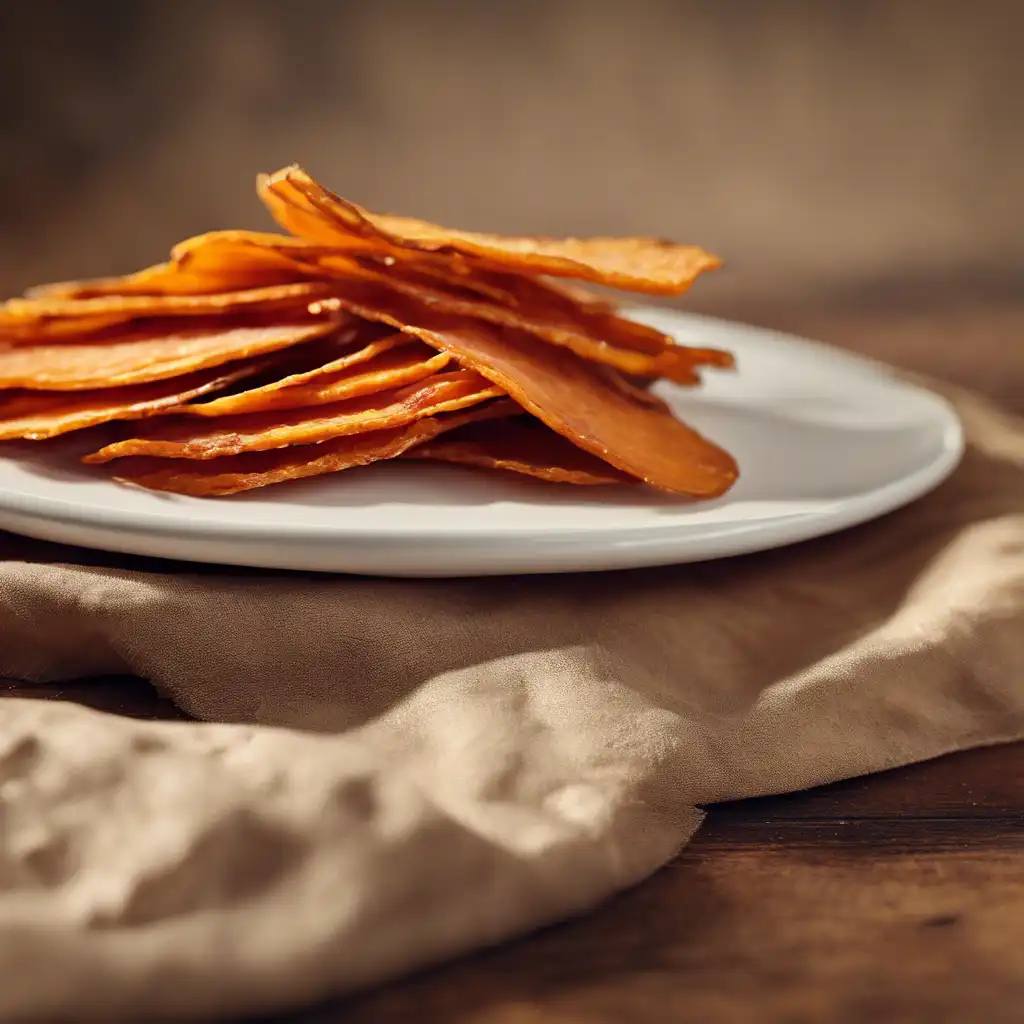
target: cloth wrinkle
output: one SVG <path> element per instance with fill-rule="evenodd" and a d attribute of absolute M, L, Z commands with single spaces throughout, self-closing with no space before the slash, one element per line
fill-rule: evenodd
<path fill-rule="evenodd" d="M 0 534 L 0 675 L 39 682 L 118 674 L 147 677 L 195 721 L 140 722 L 65 703 L 12 698 L 0 701 L 0 1020 L 183 1020 L 272 1012 L 391 978 L 587 911 L 666 864 L 697 830 L 707 804 L 804 788 L 1024 736 L 1024 423 L 964 392 L 948 391 L 966 425 L 969 444 L 963 463 L 947 482 L 912 506 L 835 536 L 721 562 L 584 576 L 412 581 L 194 567 L 74 550 Z"/>

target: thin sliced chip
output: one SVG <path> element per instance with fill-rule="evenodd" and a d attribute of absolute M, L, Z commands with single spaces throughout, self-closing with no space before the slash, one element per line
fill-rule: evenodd
<path fill-rule="evenodd" d="M 279 225 L 304 239 L 317 243 L 332 254 L 342 251 L 388 266 L 412 266 L 419 270 L 425 270 L 453 284 L 467 277 L 470 282 L 482 280 L 481 268 L 457 253 L 441 254 L 419 250 L 383 245 L 380 240 L 363 239 L 355 235 L 339 234 L 336 228 L 325 222 L 324 217 L 299 190 L 283 178 L 272 183 L 268 175 L 259 175 L 257 182 L 258 192 Z M 491 286 L 484 280 L 484 290 Z"/>
<path fill-rule="evenodd" d="M 311 257 L 322 251 L 322 247 L 311 246 L 306 240 L 278 234 L 237 230 L 211 232 L 184 240 L 173 248 L 170 260 L 127 275 L 55 283 L 36 286 L 25 292 L 25 300 L 80 299 L 125 296 L 199 295 L 247 290 L 299 282 L 318 275 L 296 271 L 295 265 L 278 253 L 293 251 Z"/>
<path fill-rule="evenodd" d="M 502 388 L 523 407 L 560 434 L 619 469 L 663 490 L 706 499 L 725 493 L 739 476 L 733 457 L 664 410 L 610 381 L 606 371 L 566 349 L 550 345 L 522 332 L 496 328 L 481 321 L 443 315 L 416 307 L 381 288 L 350 284 L 344 296 L 335 296 L 327 306 L 395 327 L 453 355 L 464 367 L 474 369 Z"/>
<path fill-rule="evenodd" d="M 260 250 L 289 251 L 306 254 L 323 251 L 323 247 L 311 245 L 308 239 L 274 232 L 265 232 L 242 229 L 225 229 L 206 232 L 183 240 L 175 245 L 171 251 L 171 261 L 178 264 L 185 263 L 210 247 L 227 252 L 244 252 L 246 247 Z"/>
<path fill-rule="evenodd" d="M 618 238 L 562 239 L 492 235 L 451 229 L 416 219 L 371 212 L 330 192 L 298 167 L 290 167 L 258 180 L 260 195 L 280 195 L 274 186 L 285 183 L 306 200 L 307 208 L 283 226 L 302 235 L 314 230 L 316 239 L 357 248 L 382 247 L 461 255 L 491 269 L 587 280 L 617 288 L 651 294 L 677 295 L 686 290 L 700 273 L 720 266 L 718 259 L 697 246 L 686 246 L 648 237 Z M 281 208 L 270 205 L 271 213 L 277 216 Z M 321 223 L 313 228 L 318 213 Z"/>
<path fill-rule="evenodd" d="M 475 296 L 510 306 L 517 304 L 514 295 L 507 289 L 491 281 L 485 280 L 479 275 L 457 270 L 445 264 L 434 265 L 423 261 L 396 263 L 392 272 L 410 282 L 436 286 L 440 285 L 469 297 Z M 390 257 L 376 254 L 365 254 L 358 259 L 372 266 L 389 266 Z"/>
<path fill-rule="evenodd" d="M 475 467 L 505 470 L 551 482 L 587 485 L 637 484 L 637 479 L 616 469 L 535 420 L 520 416 L 499 421 L 467 425 L 440 438 L 418 446 L 407 453 L 405 458 L 447 462 Z"/>
<path fill-rule="evenodd" d="M 630 400 L 635 401 L 655 407 L 663 411 L 669 411 L 667 403 L 650 389 L 652 383 L 649 379 L 626 376 L 611 368 L 603 367 L 598 367 L 612 386 L 625 394 Z"/>
<path fill-rule="evenodd" d="M 251 289 L 310 280 L 328 280 L 339 275 L 319 265 L 320 259 L 338 255 L 338 247 L 312 244 L 304 239 L 278 234 L 238 230 L 213 231 L 185 240 L 174 247 L 171 260 L 129 275 L 64 282 L 36 286 L 25 293 L 25 299 L 78 299 L 121 296 L 200 295 Z M 432 285 L 440 284 L 505 304 L 515 304 L 515 299 L 506 289 L 456 271 L 445 262 L 434 265 L 421 260 L 416 267 L 402 270 L 411 281 Z M 372 269 L 393 264 L 395 260 L 372 252 L 366 255 Z"/>
<path fill-rule="evenodd" d="M 335 247 L 312 245 L 288 236 L 242 231 L 211 232 L 180 244 L 173 252 L 185 270 L 206 266 L 212 274 L 238 261 L 268 268 L 315 277 L 351 278 L 394 282 L 397 288 L 415 296 L 418 288 L 426 302 L 487 300 L 505 307 L 520 307 L 512 316 L 541 318 L 539 325 L 521 327 L 544 336 L 544 330 L 569 331 L 612 345 L 654 354 L 678 347 L 672 338 L 651 327 L 617 315 L 615 305 L 570 284 L 517 275 L 433 265 L 401 262 L 385 255 L 370 253 L 342 253 Z M 697 365 L 732 366 L 730 354 L 704 349 L 683 349 Z M 482 316 L 498 323 L 496 311 L 464 313 Z"/>
<path fill-rule="evenodd" d="M 328 278 L 312 261 L 319 248 L 310 246 L 308 242 L 283 236 L 249 232 L 234 231 L 214 233 L 187 240 L 175 247 L 172 266 L 180 273 L 202 277 L 243 273 L 263 276 L 281 283 L 305 281 L 309 282 L 322 281 Z"/>
<path fill-rule="evenodd" d="M 184 240 L 173 248 L 170 260 L 128 275 L 98 278 L 38 285 L 25 291 L 25 299 L 75 299 L 125 295 L 182 295 L 241 290 L 282 283 L 280 272 L 270 281 L 249 280 L 268 276 L 268 271 L 288 270 L 287 266 L 262 258 L 258 251 L 255 259 L 246 259 L 245 251 L 239 252 L 238 246 L 243 242 L 266 251 L 292 247 L 305 251 L 317 251 L 302 239 L 272 233 L 230 230 L 210 232 Z M 230 257 L 222 260 L 208 259 L 195 260 L 196 254 L 210 246 L 221 247 L 232 246 L 231 250 L 220 249 L 218 254 Z"/>
<path fill-rule="evenodd" d="M 183 270 L 208 269 L 211 273 L 226 265 L 268 269 L 273 265 L 283 270 L 301 268 L 309 277 L 333 276 L 318 265 L 324 260 L 342 254 L 338 246 L 315 243 L 303 238 L 285 235 L 234 230 L 213 232 L 186 240 L 174 248 L 171 259 Z M 504 304 L 515 304 L 515 299 L 506 286 L 497 282 L 498 274 L 488 280 L 462 263 L 421 253 L 412 253 L 412 259 L 398 261 L 394 256 L 368 249 L 356 258 L 366 261 L 370 269 L 396 269 L 411 280 L 463 290 Z M 258 254 L 269 249 L 276 258 L 268 261 Z"/>
<path fill-rule="evenodd" d="M 98 315 L 46 321 L 26 321 L 16 326 L 9 324 L 0 324 L 0 346 L 52 341 L 59 342 L 69 338 L 94 336 L 109 328 L 121 326 L 124 322 L 124 318 L 118 315 Z"/>
<path fill-rule="evenodd" d="M 404 425 L 424 417 L 467 408 L 503 394 L 502 390 L 472 371 L 461 370 L 442 374 L 402 388 L 317 407 L 314 413 L 307 409 L 247 414 L 202 421 L 185 417 L 163 420 L 141 436 L 110 444 L 83 459 L 85 463 L 100 463 L 125 456 L 144 455 L 166 458 L 205 459 L 295 445 L 315 444 L 338 436 Z"/>
<path fill-rule="evenodd" d="M 249 377 L 229 386 L 212 398 L 203 398 L 202 402 L 214 401 L 275 384 L 295 376 L 316 371 L 325 364 L 339 359 L 359 349 L 363 342 L 355 339 L 345 331 L 335 333 L 287 348 L 267 357 L 265 367 Z"/>
<path fill-rule="evenodd" d="M 206 236 L 206 240 L 193 240 L 184 254 L 213 260 L 215 270 L 221 259 L 228 261 L 231 257 L 219 254 L 219 248 L 240 248 L 253 260 L 258 252 L 296 273 L 327 274 L 341 281 L 366 281 L 381 285 L 442 312 L 479 318 L 498 325 L 527 331 L 551 343 L 566 346 L 582 356 L 629 374 L 666 378 L 685 385 L 700 383 L 695 367 L 709 363 L 720 366 L 732 365 L 729 353 L 690 349 L 675 345 L 671 339 L 657 331 L 607 313 L 588 310 L 540 284 L 509 275 L 505 290 L 515 295 L 515 304 L 511 306 L 435 281 L 400 266 L 389 268 L 366 266 L 350 254 L 322 255 L 313 266 L 294 254 L 302 251 L 297 246 L 276 251 L 260 248 L 266 241 L 273 245 L 277 237 L 235 232 Z"/>
<path fill-rule="evenodd" d="M 24 439 L 40 440 L 113 421 L 141 419 L 162 413 L 195 398 L 221 390 L 263 369 L 261 362 L 250 362 L 240 365 L 234 364 L 140 385 L 71 392 L 51 392 L 31 391 L 10 393 L 0 400 L 0 440 Z"/>
<path fill-rule="evenodd" d="M 508 399 L 497 399 L 462 411 L 423 418 L 401 426 L 334 438 L 315 445 L 302 445 L 267 451 L 237 454 L 204 461 L 169 460 L 142 456 L 129 457 L 114 463 L 114 480 L 150 489 L 198 497 L 224 496 L 284 482 L 338 472 L 397 457 L 443 432 L 473 421 L 509 415 L 518 410 Z"/>
<path fill-rule="evenodd" d="M 269 176 L 260 174 L 257 180 L 257 191 L 273 218 L 281 227 L 299 237 L 333 247 L 338 245 L 338 232 L 320 216 L 317 210 L 308 203 L 302 195 L 285 181 L 271 181 Z M 363 248 L 373 248 L 368 245 Z"/>
<path fill-rule="evenodd" d="M 363 349 L 318 368 L 252 389 L 204 403 L 186 406 L 178 410 L 184 414 L 211 417 L 316 406 L 390 390 L 425 379 L 443 370 L 452 358 L 406 335 L 399 335 L 368 345 Z M 399 339 L 414 344 L 399 345 Z"/>
<path fill-rule="evenodd" d="M 152 336 L 133 337 L 127 340 L 105 340 L 59 345 L 17 346 L 0 351 L 0 387 L 40 390 L 82 390 L 151 382 L 287 348 L 327 334 L 338 328 L 328 320 L 319 322 L 248 326 L 242 325 L 205 326 Z"/>
<path fill-rule="evenodd" d="M 593 312 L 600 312 L 614 314 L 618 313 L 620 309 L 619 303 L 610 298 L 594 292 L 587 287 L 565 279 L 536 279 L 538 283 L 548 290 Z"/>
<path fill-rule="evenodd" d="M 248 401 L 258 395 L 272 395 L 279 390 L 305 384 L 332 370 L 357 367 L 383 353 L 410 344 L 419 345 L 419 340 L 399 332 L 384 331 L 367 335 L 364 330 L 357 329 L 354 335 L 345 331 L 300 346 L 287 354 L 277 368 L 278 373 L 260 375 L 243 389 L 231 389 L 229 393 L 207 402 L 191 405 L 180 412 L 195 415 L 220 415 L 251 410 L 245 408 Z M 364 323 L 364 327 L 381 327 Z"/>
<path fill-rule="evenodd" d="M 270 261 L 264 260 L 250 265 L 239 264 L 214 268 L 203 265 L 187 267 L 170 262 L 149 267 L 129 275 L 62 282 L 37 286 L 25 292 L 25 300 L 85 299 L 120 296 L 198 295 L 254 289 L 298 281 L 300 277 L 280 267 L 267 265 Z"/>
<path fill-rule="evenodd" d="M 46 298 L 9 300 L 0 306 L 0 338 L 31 340 L 55 332 L 76 333 L 76 321 L 88 322 L 108 317 L 107 323 L 122 322 L 145 317 L 222 315 L 229 313 L 301 308 L 332 293 L 328 283 L 305 281 L 240 291 L 201 295 L 112 295 L 81 299 Z"/>
<path fill-rule="evenodd" d="M 172 269 L 170 263 L 161 263 L 128 275 L 103 277 L 87 279 L 47 283 L 33 286 L 24 292 L 23 298 L 27 300 L 45 300 L 90 298 L 115 294 L 124 294 L 131 289 L 131 282 L 136 282 L 137 287 L 144 290 L 148 282 L 159 282 Z M 141 294 L 152 294 L 155 292 L 142 290 Z"/>
<path fill-rule="evenodd" d="M 241 267 L 252 273 L 278 273 L 313 279 L 326 279 L 338 276 L 337 272 L 323 265 L 323 261 L 345 254 L 335 245 L 325 245 L 286 235 L 236 230 L 211 232 L 185 240 L 173 249 L 171 263 L 165 266 L 196 277 L 223 274 Z M 367 250 L 356 258 L 356 267 L 362 259 L 369 270 L 397 272 L 413 282 L 435 286 L 440 285 L 505 304 L 515 304 L 515 299 L 507 288 L 458 268 L 449 259 L 435 258 L 425 259 L 422 254 L 397 266 L 395 257 Z"/>
<path fill-rule="evenodd" d="M 504 306 L 485 299 L 471 296 L 458 296 L 427 284 L 406 280 L 397 274 L 373 272 L 344 257 L 332 257 L 321 260 L 321 266 L 336 273 L 339 280 L 373 282 L 419 302 L 435 311 L 479 319 L 495 325 L 528 332 L 548 342 L 568 348 L 584 358 L 607 365 L 629 374 L 665 378 L 684 385 L 700 382 L 695 367 L 706 361 L 707 350 L 693 350 L 672 344 L 665 336 L 653 335 L 661 349 L 653 353 L 620 346 L 608 340 L 609 336 L 632 338 L 632 333 L 625 326 L 626 322 L 605 314 L 577 311 L 575 316 L 565 308 L 535 301 L 530 305 Z M 713 358 L 718 365 L 729 365 L 730 358 L 727 353 L 715 353 Z"/>
<path fill-rule="evenodd" d="M 559 316 L 573 321 L 591 337 L 602 339 L 615 346 L 652 354 L 675 350 L 690 360 L 694 366 L 706 365 L 730 369 L 734 364 L 734 357 L 729 352 L 680 345 L 670 336 L 654 328 L 623 316 L 617 307 L 592 295 L 584 297 L 583 289 L 556 282 L 518 275 L 492 274 L 486 280 L 499 282 L 523 311 L 536 309 L 556 311 Z"/>

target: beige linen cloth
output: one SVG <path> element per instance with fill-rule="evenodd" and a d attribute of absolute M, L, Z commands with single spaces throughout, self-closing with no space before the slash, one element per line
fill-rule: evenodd
<path fill-rule="evenodd" d="M 967 395 L 956 398 L 972 443 L 961 469 L 932 496 L 886 519 L 832 538 L 742 559 L 652 571 L 574 577 L 412 582 L 126 567 L 107 556 L 56 550 L 8 536 L 0 574 L 0 674 L 34 681 L 123 672 L 146 676 L 203 724 L 134 722 L 63 703 L 0 700 L 0 1017 L 173 1019 L 278 1009 L 388 978 L 593 907 L 666 863 L 698 828 L 704 803 L 804 787 L 1024 735 L 1024 424 Z"/>

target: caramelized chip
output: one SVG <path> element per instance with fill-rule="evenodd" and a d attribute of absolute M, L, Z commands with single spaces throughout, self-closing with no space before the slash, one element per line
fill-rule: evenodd
<path fill-rule="evenodd" d="M 404 268 L 412 267 L 417 274 L 503 302 L 511 301 L 501 285 L 486 279 L 486 274 L 471 266 L 459 256 L 443 255 L 413 250 L 388 249 L 371 243 L 364 244 L 355 238 L 346 238 L 343 244 L 339 245 L 336 231 L 323 223 L 320 215 L 300 193 L 283 180 L 270 185 L 268 175 L 259 175 L 258 189 L 263 200 L 278 223 L 301 238 L 317 244 L 320 256 L 336 255 L 341 251 L 358 250 L 357 256 L 389 268 L 399 264 Z M 313 251 L 306 251 L 305 258 L 313 257 Z M 298 255 L 292 246 L 291 255 Z"/>
<path fill-rule="evenodd" d="M 223 494 L 399 456 L 508 470 L 549 481 L 590 484 L 645 482 L 671 493 L 707 499 L 725 493 L 739 475 L 734 458 L 685 424 L 646 385 L 661 378 L 696 385 L 701 367 L 732 367 L 730 353 L 678 345 L 666 334 L 622 315 L 613 303 L 576 285 L 575 280 L 651 294 L 677 295 L 719 261 L 701 249 L 648 238 L 530 238 L 455 230 L 411 218 L 373 213 L 328 191 L 297 166 L 258 179 L 259 194 L 288 234 L 215 230 L 175 245 L 168 261 L 130 275 L 44 285 L 0 305 L 0 390 L 0 431 L 0 438 L 43 438 L 113 420 L 148 420 L 82 461 L 117 462 L 116 479 L 186 494 Z"/>
<path fill-rule="evenodd" d="M 0 322 L 0 347 L 18 344 L 52 342 L 61 342 L 82 337 L 91 337 L 105 330 L 123 325 L 125 321 L 123 316 L 110 314 L 69 318 L 60 318 L 44 321 L 26 321 L 16 325 Z M 2 318 L 2 307 L 0 307 L 0 318 Z"/>
<path fill-rule="evenodd" d="M 216 415 L 244 411 L 247 402 L 258 395 L 271 395 L 280 390 L 307 383 L 332 370 L 358 366 L 387 351 L 410 344 L 419 345 L 417 338 L 364 322 L 357 322 L 352 326 L 344 328 L 336 333 L 287 350 L 273 368 L 274 372 L 258 374 L 242 388 L 230 388 L 225 394 L 210 401 L 183 408 L 180 412 L 197 415 Z"/>
<path fill-rule="evenodd" d="M 278 179 L 282 172 L 278 172 L 272 179 L 266 175 L 258 175 L 257 190 L 260 197 L 277 223 L 286 230 L 299 237 L 333 247 L 338 246 L 338 233 L 301 194 L 286 181 Z M 364 245 L 368 250 L 373 246 Z"/>
<path fill-rule="evenodd" d="M 607 297 L 598 294 L 586 287 L 565 279 L 556 279 L 530 278 L 534 281 L 561 298 L 577 304 L 592 312 L 599 312 L 615 314 L 619 312 L 619 304 Z M 502 279 L 509 275 L 500 275 Z M 492 277 L 499 276 L 493 273 Z"/>
<path fill-rule="evenodd" d="M 270 260 L 254 261 L 247 265 L 238 262 L 233 266 L 210 267 L 200 264 L 189 267 L 171 262 L 153 266 L 129 275 L 65 282 L 36 286 L 25 293 L 26 300 L 93 299 L 104 297 L 137 296 L 200 295 L 256 289 L 300 280 L 301 276 L 286 268 L 269 264 Z"/>
<path fill-rule="evenodd" d="M 117 420 L 134 420 L 156 415 L 190 400 L 220 390 L 262 369 L 260 362 L 221 367 L 145 384 L 74 392 L 54 392 L 26 391 L 8 394 L 0 399 L 0 440 L 22 439 L 39 440 Z"/>
<path fill-rule="evenodd" d="M 202 461 L 169 460 L 142 456 L 129 457 L 115 462 L 114 479 L 155 490 L 200 497 L 229 495 L 283 482 L 337 472 L 400 456 L 417 445 L 468 422 L 510 415 L 516 410 L 513 402 L 499 399 L 459 412 L 423 418 L 401 426 L 338 437 L 313 445 L 300 445 L 279 449 L 233 455 Z"/>
<path fill-rule="evenodd" d="M 185 239 L 174 246 L 171 252 L 171 262 L 178 264 L 186 263 L 210 248 L 231 254 L 244 253 L 248 248 L 262 251 L 289 252 L 307 254 L 325 251 L 323 246 L 311 245 L 307 239 L 275 232 L 263 232 L 241 229 L 211 231 Z"/>
<path fill-rule="evenodd" d="M 184 240 L 173 248 L 170 261 L 128 275 L 40 285 L 28 290 L 24 295 L 27 300 L 93 299 L 102 297 L 204 295 L 222 292 L 234 292 L 300 282 L 316 276 L 315 267 L 300 268 L 284 254 L 291 252 L 308 259 L 323 251 L 323 247 L 312 246 L 305 240 L 284 235 L 261 232 L 230 230 L 211 232 Z"/>
<path fill-rule="evenodd" d="M 476 467 L 505 470 L 552 482 L 593 485 L 637 483 L 637 479 L 615 469 L 597 457 L 577 447 L 565 438 L 535 420 L 521 416 L 499 421 L 467 425 L 445 436 L 418 446 L 406 454 L 406 458 L 447 462 Z"/>
<path fill-rule="evenodd" d="M 392 267 L 391 274 L 413 284 L 440 285 L 466 297 L 476 296 L 509 306 L 516 305 L 515 296 L 505 287 L 495 282 L 494 277 L 486 280 L 483 275 L 460 271 L 439 262 L 435 265 L 419 260 L 414 263 L 393 264 L 389 257 L 375 254 L 364 254 L 356 258 L 373 267 Z M 335 253 L 320 255 L 318 263 L 328 262 Z"/>
<path fill-rule="evenodd" d="M 654 328 L 622 316 L 615 306 L 594 296 L 584 297 L 580 288 L 518 275 L 491 275 L 490 280 L 498 279 L 520 308 L 549 310 L 574 321 L 590 335 L 615 346 L 651 354 L 674 353 L 675 358 L 687 360 L 693 366 L 710 366 L 728 369 L 736 364 L 731 353 L 719 350 L 678 345 L 673 338 Z"/>
<path fill-rule="evenodd" d="M 173 267 L 168 263 L 161 263 L 127 275 L 48 283 L 34 286 L 26 290 L 23 297 L 27 300 L 47 300 L 93 298 L 102 296 L 126 294 L 133 292 L 133 283 L 140 294 L 159 294 L 158 290 L 149 290 L 151 282 L 159 283 L 172 273 Z M 219 290 L 214 282 L 213 291 Z"/>
<path fill-rule="evenodd" d="M 558 282 L 520 275 L 491 273 L 484 276 L 488 282 L 498 284 L 508 293 L 512 305 L 527 310 L 532 309 L 551 310 L 586 327 L 589 333 L 612 344 L 656 355 L 675 343 L 672 338 L 653 328 L 619 316 L 617 307 L 610 303 L 599 301 L 596 296 L 583 296 L 581 288 L 568 287 Z"/>
<path fill-rule="evenodd" d="M 700 382 L 694 367 L 709 362 L 724 366 L 732 365 L 727 353 L 690 349 L 675 345 L 667 338 L 642 327 L 635 335 L 626 322 L 608 314 L 568 309 L 568 302 L 543 304 L 537 294 L 530 305 L 505 306 L 481 297 L 459 296 L 424 283 L 407 280 L 397 273 L 373 272 L 344 257 L 328 257 L 321 261 L 322 266 L 335 272 L 339 279 L 371 282 L 413 299 L 434 311 L 479 319 L 495 325 L 528 332 L 548 342 L 568 348 L 585 358 L 631 374 L 667 378 L 678 383 L 691 384 Z M 650 341 L 654 352 L 638 350 L 631 343 Z M 620 347 L 611 338 L 626 340 L 626 347 Z"/>
<path fill-rule="evenodd" d="M 373 213 L 330 192 L 297 167 L 289 167 L 258 180 L 258 189 L 273 214 L 286 229 L 316 240 L 352 248 L 401 249 L 460 255 L 489 269 L 587 280 L 622 289 L 652 294 L 676 295 L 685 291 L 700 273 L 717 267 L 720 261 L 697 246 L 678 245 L 650 237 L 622 238 L 561 239 L 502 236 L 450 229 L 412 218 Z"/>
<path fill-rule="evenodd" d="M 368 251 L 357 254 L 346 253 L 336 245 L 326 245 L 291 236 L 247 231 L 233 230 L 212 232 L 188 239 L 176 246 L 172 253 L 172 265 L 187 273 L 223 273 L 226 268 L 246 267 L 253 273 L 259 271 L 317 279 L 326 279 L 339 276 L 338 271 L 327 266 L 332 258 L 348 255 L 349 261 L 343 262 L 341 276 L 359 266 L 362 259 L 367 270 L 394 272 L 397 264 L 396 258 L 374 251 Z M 502 275 L 491 275 L 491 279 L 453 266 L 450 260 L 417 254 L 413 262 L 403 261 L 397 272 L 411 281 L 434 286 L 438 284 L 506 304 L 514 304 L 516 300 L 510 291 L 495 280 Z"/>
<path fill-rule="evenodd" d="M 162 421 L 138 437 L 110 444 L 83 459 L 87 463 L 100 463 L 125 456 L 148 455 L 166 458 L 203 459 L 295 445 L 309 445 L 343 435 L 401 426 L 427 416 L 460 410 L 501 395 L 503 391 L 472 371 L 461 370 L 437 375 L 410 386 L 308 409 L 253 413 L 201 421 L 185 417 Z"/>
<path fill-rule="evenodd" d="M 552 429 L 621 470 L 663 490 L 705 499 L 725 493 L 738 477 L 737 465 L 730 455 L 675 418 L 663 406 L 645 400 L 612 382 L 603 367 L 594 365 L 566 349 L 548 345 L 525 333 L 497 328 L 483 322 L 415 309 L 383 289 L 351 284 L 344 295 L 330 299 L 330 307 L 384 323 L 421 338 L 430 345 L 453 355 L 463 366 L 477 370 Z"/>
<path fill-rule="evenodd" d="M 359 350 L 314 369 L 208 402 L 184 407 L 179 412 L 209 417 L 320 405 L 384 391 L 423 380 L 442 370 L 452 358 L 419 342 L 410 336 L 398 334 L 370 344 Z"/>
<path fill-rule="evenodd" d="M 56 298 L 12 299 L 0 306 L 0 338 L 34 341 L 40 336 L 77 333 L 79 323 L 91 325 L 99 321 L 107 324 L 127 321 L 139 318 L 174 316 L 203 316 L 285 309 L 302 309 L 310 303 L 331 294 L 330 284 L 306 281 L 238 291 L 199 295 L 104 295 L 93 298 L 73 299 Z"/>
<path fill-rule="evenodd" d="M 552 343 L 568 347 L 581 356 L 631 374 L 664 377 L 680 384 L 698 384 L 697 365 L 730 366 L 731 360 L 727 353 L 690 349 L 675 345 L 667 336 L 655 330 L 596 309 L 588 309 L 540 283 L 506 274 L 504 290 L 512 300 L 512 306 L 462 289 L 403 266 L 387 268 L 360 263 L 352 254 L 319 255 L 314 266 L 298 256 L 300 246 L 282 247 L 280 252 L 260 246 L 278 244 L 279 237 L 240 232 L 224 232 L 191 240 L 182 254 L 213 260 L 216 270 L 218 248 L 240 247 L 250 260 L 260 253 L 297 273 L 318 273 L 346 281 L 364 281 L 379 284 L 443 312 L 479 318 L 494 324 L 527 331 Z"/>
<path fill-rule="evenodd" d="M 210 326 L 124 340 L 103 340 L 60 345 L 19 346 L 0 351 L 0 388 L 18 387 L 39 390 L 69 390 L 92 389 L 150 382 L 279 350 L 325 335 L 337 329 L 337 325 L 325 320 L 321 322 L 264 326 Z"/>

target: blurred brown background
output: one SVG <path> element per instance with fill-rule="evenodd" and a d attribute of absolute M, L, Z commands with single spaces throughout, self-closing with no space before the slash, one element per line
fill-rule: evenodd
<path fill-rule="evenodd" d="M 728 269 L 703 281 L 688 301 L 700 308 L 728 312 L 905 288 L 978 293 L 1019 291 L 1024 275 L 1024 4 L 1018 0 L 627 0 L 35 0 L 0 4 L 0 293 L 11 294 L 42 280 L 125 271 L 161 259 L 174 240 L 208 228 L 269 224 L 253 193 L 254 174 L 296 160 L 343 194 L 369 205 L 478 228 L 543 233 L 651 233 L 700 242 L 728 259 Z"/>

